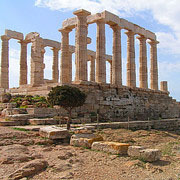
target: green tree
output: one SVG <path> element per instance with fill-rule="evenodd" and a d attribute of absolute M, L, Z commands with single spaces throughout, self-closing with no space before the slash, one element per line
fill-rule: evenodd
<path fill-rule="evenodd" d="M 51 91 L 49 92 L 48 97 L 48 102 L 49 102 L 51 106 L 57 105 L 63 108 L 68 112 L 69 116 L 67 123 L 67 128 L 69 131 L 70 127 L 71 119 L 72 109 L 76 107 L 82 106 L 84 103 L 86 99 L 86 94 L 79 89 L 75 87 L 65 85 L 63 86 L 59 86 L 53 87 Z"/>

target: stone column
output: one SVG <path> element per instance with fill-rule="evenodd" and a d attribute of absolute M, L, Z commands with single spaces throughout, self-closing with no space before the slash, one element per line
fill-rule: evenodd
<path fill-rule="evenodd" d="M 72 68 L 72 62 L 70 62 L 69 44 L 69 32 L 72 30 L 68 29 L 62 29 L 58 31 L 62 32 L 61 33 L 61 55 L 60 72 L 60 83 L 63 84 L 69 84 L 71 81 L 70 74 L 72 74 L 71 70 Z"/>
<path fill-rule="evenodd" d="M 134 39 L 134 32 L 130 31 L 124 33 L 127 35 L 127 86 L 132 87 L 136 87 L 136 78 L 135 63 L 135 54 Z"/>
<path fill-rule="evenodd" d="M 78 10 L 73 13 L 73 14 L 77 16 L 76 34 L 76 38 L 75 43 L 76 43 L 75 48 L 76 70 L 75 81 L 81 81 L 79 80 L 86 81 L 87 81 L 87 31 L 88 27 L 87 22 L 87 16 L 90 15 L 90 12 L 83 10 Z"/>
<path fill-rule="evenodd" d="M 53 82 L 58 83 L 59 77 L 59 61 L 58 63 L 59 57 L 59 49 L 57 48 L 52 47 L 54 48 L 52 48 L 53 52 L 53 58 L 52 73 L 52 78 Z"/>
<path fill-rule="evenodd" d="M 73 51 L 69 51 L 69 74 L 70 84 L 72 81 L 72 55 L 74 52 Z"/>
<path fill-rule="evenodd" d="M 150 47 L 151 45 L 150 50 L 150 64 L 151 62 L 150 71 L 150 88 L 154 90 L 158 90 L 158 70 L 157 55 L 157 45 L 159 42 L 155 40 L 151 40 L 150 42 L 149 40 Z"/>
<path fill-rule="evenodd" d="M 110 84 L 112 84 L 112 61 L 109 61 L 110 67 Z"/>
<path fill-rule="evenodd" d="M 31 85 L 34 86 L 39 86 L 39 85 L 44 83 L 44 70 L 45 66 L 43 62 L 43 58 L 45 51 L 43 45 L 43 39 L 39 37 L 34 37 L 36 38 L 32 41 L 31 52 Z"/>
<path fill-rule="evenodd" d="M 9 40 L 10 38 L 5 35 L 3 35 L 2 37 L 1 35 L 2 45 L 1 57 L 0 72 L 0 88 L 9 89 Z"/>
<path fill-rule="evenodd" d="M 105 52 L 106 52 L 105 45 L 105 22 L 102 20 L 100 20 L 96 22 L 97 26 L 97 30 L 96 45 L 96 82 L 101 83 L 106 83 L 106 69 Z"/>
<path fill-rule="evenodd" d="M 90 59 L 91 64 L 90 69 L 90 81 L 95 82 L 95 57 L 91 56 L 91 61 Z"/>
<path fill-rule="evenodd" d="M 167 81 L 161 81 L 160 84 L 160 90 L 166 92 L 168 92 L 168 88 Z"/>
<path fill-rule="evenodd" d="M 147 69 L 147 53 L 146 42 L 146 38 L 143 36 L 138 36 L 137 39 L 139 39 L 140 43 L 139 54 L 139 76 L 140 88 L 148 89 L 148 84 Z"/>
<path fill-rule="evenodd" d="M 111 26 L 111 27 L 113 31 L 113 49 L 112 66 L 112 84 L 117 85 L 122 85 L 122 69 L 121 52 L 121 28 L 117 25 L 113 25 L 115 26 Z"/>
<path fill-rule="evenodd" d="M 23 41 L 19 41 L 19 42 L 21 45 L 20 61 L 20 74 L 19 83 L 20 87 L 22 85 L 26 85 L 27 83 L 27 42 L 22 40 Z"/>

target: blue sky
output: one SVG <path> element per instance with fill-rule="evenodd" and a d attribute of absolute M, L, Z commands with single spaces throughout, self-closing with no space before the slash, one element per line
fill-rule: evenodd
<path fill-rule="evenodd" d="M 180 0 L 170 0 L 172 1 L 164 0 L 118 0 L 67 0 L 0 0 L 0 35 L 4 34 L 5 29 L 9 29 L 21 32 L 25 35 L 31 32 L 40 32 L 41 37 L 58 41 L 61 41 L 61 34 L 57 31 L 61 27 L 62 21 L 73 16 L 73 11 L 83 8 L 93 13 L 101 12 L 107 10 L 117 15 L 122 18 L 124 18 L 149 30 L 156 33 L 157 38 L 160 42 L 158 48 L 159 82 L 163 80 L 167 80 L 171 96 L 179 101 L 180 101 L 180 13 Z M 18 86 L 19 74 L 19 56 L 20 46 L 16 40 L 10 40 L 10 87 L 14 87 Z M 52 53 L 51 49 L 46 47 L 45 60 L 45 78 L 51 79 Z M 124 35 L 125 30 L 122 30 L 122 49 L 123 71 L 123 84 L 126 85 L 126 42 L 127 38 L 125 34 Z M 107 24 L 106 29 L 106 54 L 112 54 L 112 31 Z M 88 36 L 92 38 L 92 43 L 87 47 L 90 49 L 95 50 L 96 44 L 96 25 L 94 24 L 89 26 Z M 139 85 L 138 79 L 139 43 L 137 39 L 135 42 L 136 55 L 137 85 Z M 28 70 L 30 70 L 30 45 L 28 45 Z M 70 44 L 74 45 L 74 30 L 70 35 Z M 148 71 L 150 67 L 149 45 L 147 45 L 148 57 Z M 107 74 L 107 80 L 109 80 L 109 71 Z M 109 65 L 107 62 L 107 72 L 109 69 Z M 74 55 L 73 57 L 73 68 L 74 66 Z M 27 76 L 30 76 L 29 72 Z"/>

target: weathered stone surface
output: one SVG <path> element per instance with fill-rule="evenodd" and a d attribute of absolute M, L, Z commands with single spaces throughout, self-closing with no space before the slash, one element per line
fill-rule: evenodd
<path fill-rule="evenodd" d="M 91 148 L 92 143 L 97 141 L 101 141 L 103 140 L 102 136 L 93 134 L 75 134 L 71 136 L 70 145 L 75 146 L 89 148 Z"/>
<path fill-rule="evenodd" d="M 128 150 L 128 148 L 130 145 L 126 143 L 110 142 L 94 142 L 92 145 L 92 149 L 95 150 L 101 151 L 109 153 L 114 154 L 126 155 Z"/>
<path fill-rule="evenodd" d="M 21 178 L 26 177 L 32 176 L 40 172 L 45 169 L 48 165 L 47 161 L 43 160 L 41 160 L 37 159 L 39 160 L 34 160 L 29 162 L 21 168 L 17 170 L 11 174 L 6 178 L 9 180 L 17 180 Z"/>
<path fill-rule="evenodd" d="M 140 157 L 140 151 L 143 150 L 144 150 L 144 148 L 140 146 L 129 146 L 128 151 L 128 155 L 131 157 L 137 158 Z"/>
<path fill-rule="evenodd" d="M 10 30 L 5 29 L 7 30 L 5 30 L 5 35 L 6 35 L 11 38 L 19 40 L 23 40 L 24 37 L 22 33 Z"/>
<path fill-rule="evenodd" d="M 141 150 L 140 153 L 140 158 L 144 160 L 145 161 L 149 162 L 153 162 L 159 160 L 161 157 L 161 151 L 157 149 L 143 149 L 145 150 Z"/>
<path fill-rule="evenodd" d="M 59 122 L 57 120 L 53 119 L 49 119 L 51 118 L 47 119 L 29 119 L 29 123 L 32 125 L 52 125 L 59 124 Z"/>
<path fill-rule="evenodd" d="M 40 128 L 39 132 L 40 136 L 45 137 L 51 139 L 65 139 L 69 136 L 69 132 L 65 129 L 57 127 L 42 127 L 44 128 Z"/>

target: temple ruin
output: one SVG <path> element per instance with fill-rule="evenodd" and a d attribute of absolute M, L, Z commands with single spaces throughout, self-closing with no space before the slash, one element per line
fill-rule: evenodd
<path fill-rule="evenodd" d="M 160 91 L 158 85 L 158 75 L 157 46 L 158 42 L 154 33 L 115 15 L 107 11 L 91 15 L 91 13 L 85 10 L 78 10 L 74 12 L 75 17 L 63 21 L 62 26 L 59 30 L 61 34 L 61 42 L 51 40 L 42 38 L 39 33 L 32 32 L 25 36 L 21 33 L 9 30 L 5 30 L 5 35 L 1 35 L 2 44 L 0 74 L 0 87 L 2 91 L 10 92 L 13 94 L 41 94 L 46 95 L 53 86 L 66 84 L 78 86 L 88 91 L 89 95 L 85 109 L 89 112 L 97 111 L 99 108 L 110 116 L 122 118 L 127 117 L 143 116 L 148 114 L 154 118 L 159 117 L 179 117 L 179 103 L 172 99 L 169 95 L 167 81 L 160 82 Z M 16 39 L 21 44 L 20 65 L 20 70 L 19 87 L 9 89 L 9 39 Z M 126 86 L 122 85 L 122 71 L 121 48 L 121 30 L 126 29 L 127 41 L 127 64 L 126 71 L 127 73 Z M 48 80 L 44 79 L 44 55 L 46 46 L 51 47 L 53 52 L 52 80 Z M 105 39 L 105 26 L 107 23 L 113 31 L 113 49 L 112 56 L 106 54 Z M 87 37 L 88 31 L 88 25 L 94 23 L 97 25 L 96 36 L 96 52 L 87 49 L 87 44 L 91 43 L 91 38 Z M 135 35 L 138 35 L 137 39 L 140 41 L 139 53 L 139 87 L 136 87 L 135 42 Z M 30 84 L 27 83 L 27 44 L 32 42 L 31 49 L 31 61 Z M 69 33 L 75 28 L 75 46 L 69 45 Z M 76 68 L 75 77 L 75 81 L 72 81 L 72 54 L 75 53 L 75 64 Z M 150 43 L 150 75 L 148 75 L 147 58 L 147 43 Z M 106 83 L 106 61 L 110 62 L 110 83 Z M 90 79 L 88 82 L 87 63 L 90 60 Z M 150 87 L 148 87 L 148 76 L 150 76 Z M 61 57 L 59 57 L 59 51 L 61 51 Z M 127 110 L 122 110 L 127 106 Z M 113 109 L 111 114 L 110 108 Z M 141 106 L 140 108 L 133 106 Z M 136 103 L 136 96 L 138 99 Z M 138 109 L 136 113 L 136 108 Z"/>

